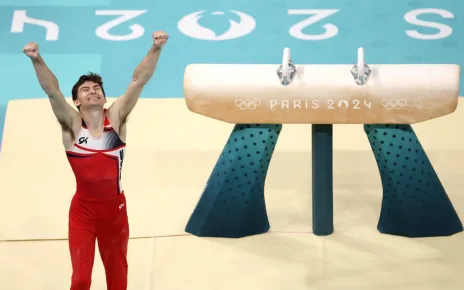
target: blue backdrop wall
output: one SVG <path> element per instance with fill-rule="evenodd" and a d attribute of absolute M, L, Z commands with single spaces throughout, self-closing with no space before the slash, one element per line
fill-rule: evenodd
<path fill-rule="evenodd" d="M 133 70 L 151 46 L 151 32 L 161 29 L 169 33 L 171 37 L 164 51 L 155 75 L 144 91 L 141 97 L 156 98 L 183 98 L 182 81 L 185 66 L 190 63 L 277 63 L 281 62 L 283 47 L 290 47 L 294 63 L 355 64 L 357 47 L 365 47 L 366 63 L 455 63 L 461 65 L 464 61 L 464 0 L 423 1 L 337 0 L 318 1 L 314 0 L 201 0 L 189 1 L 172 0 L 168 1 L 130 0 L 0 0 L 0 128 L 8 100 L 46 97 L 40 88 L 29 59 L 21 53 L 23 46 L 31 40 L 39 43 L 40 50 L 46 61 L 58 78 L 64 94 L 69 96 L 71 87 L 81 74 L 92 71 L 102 74 L 108 95 L 115 96 L 122 94 L 130 80 Z"/>

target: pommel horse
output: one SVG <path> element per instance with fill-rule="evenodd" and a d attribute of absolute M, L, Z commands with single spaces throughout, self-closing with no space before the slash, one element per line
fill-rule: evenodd
<path fill-rule="evenodd" d="M 312 164 L 313 234 L 320 236 L 333 234 L 333 124 L 362 124 L 379 169 L 383 191 L 382 206 L 377 228 L 380 233 L 409 237 L 449 236 L 463 230 L 462 224 L 418 138 L 411 125 L 451 114 L 456 110 L 459 96 L 460 67 L 456 65 L 423 64 L 419 65 L 399 64 L 395 65 L 375 64 L 367 65 L 364 60 L 364 50 L 359 47 L 357 63 L 353 66 L 347 65 L 294 65 L 290 57 L 290 50 L 285 47 L 282 61 L 280 65 L 264 64 L 191 64 L 186 67 L 184 78 L 184 94 L 187 107 L 192 112 L 221 121 L 236 124 L 209 178 L 199 201 L 186 226 L 186 232 L 202 237 L 238 238 L 267 232 L 270 228 L 266 210 L 264 190 L 266 176 L 273 152 L 284 124 L 312 124 Z"/>

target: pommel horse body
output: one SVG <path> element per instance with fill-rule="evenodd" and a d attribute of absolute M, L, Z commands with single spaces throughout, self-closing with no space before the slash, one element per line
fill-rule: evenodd
<path fill-rule="evenodd" d="M 266 176 L 283 124 L 312 124 L 312 164 L 313 232 L 317 235 L 329 235 L 334 231 L 333 220 L 333 124 L 363 124 L 381 176 L 383 196 L 378 228 L 380 233 L 409 237 L 427 237 L 452 235 L 463 230 L 463 226 L 436 173 L 411 125 L 451 114 L 456 110 L 459 96 L 460 66 L 440 64 L 402 65 L 365 64 L 363 48 L 358 49 L 358 62 L 354 65 L 293 65 L 290 56 L 290 50 L 285 48 L 282 63 L 278 65 L 212 64 L 191 64 L 186 67 L 184 78 L 184 94 L 187 107 L 192 112 L 221 121 L 236 124 L 210 176 L 200 199 L 186 226 L 186 231 L 197 236 L 235 238 L 264 233 L 270 228 L 266 210 L 264 191 Z"/>

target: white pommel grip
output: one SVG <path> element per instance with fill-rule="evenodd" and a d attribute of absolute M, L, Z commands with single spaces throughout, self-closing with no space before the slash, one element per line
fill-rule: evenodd
<path fill-rule="evenodd" d="M 282 69 L 282 78 L 286 78 L 290 77 L 290 71 L 289 64 L 291 57 L 290 53 L 290 49 L 287 47 L 285 47 L 283 52 Z"/>
<path fill-rule="evenodd" d="M 364 67 L 365 63 L 364 56 L 364 51 L 362 47 L 359 47 L 357 52 L 358 56 L 357 58 L 358 60 L 357 64 L 358 72 L 358 77 L 363 77 L 364 73 L 365 75 Z"/>

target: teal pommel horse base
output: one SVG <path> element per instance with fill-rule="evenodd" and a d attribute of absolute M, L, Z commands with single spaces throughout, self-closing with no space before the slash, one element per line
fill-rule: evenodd
<path fill-rule="evenodd" d="M 201 237 L 237 238 L 264 233 L 270 229 L 266 208 L 264 191 L 267 173 L 283 124 L 312 124 L 312 198 L 313 234 L 320 236 L 330 235 L 334 232 L 333 185 L 333 124 L 362 124 L 378 166 L 383 190 L 382 205 L 377 229 L 380 233 L 408 237 L 426 237 L 447 236 L 463 231 L 463 226 L 450 200 L 411 125 L 453 113 L 457 107 L 459 87 L 459 65 L 365 65 L 362 49 L 358 50 L 358 62 L 355 66 L 343 65 L 293 65 L 286 48 L 282 64 L 277 69 L 278 80 L 275 76 L 275 65 L 194 64 L 187 66 L 184 78 L 184 91 L 187 107 L 192 112 L 235 125 L 231 134 L 208 180 L 200 199 L 187 223 L 186 232 Z"/>

